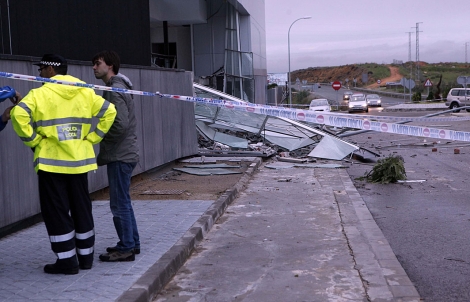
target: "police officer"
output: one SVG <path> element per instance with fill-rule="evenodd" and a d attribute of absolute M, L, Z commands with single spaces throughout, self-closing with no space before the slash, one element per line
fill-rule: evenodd
<path fill-rule="evenodd" d="M 46 83 L 39 88 L 31 90 L 11 112 L 11 116 L 14 129 L 23 142 L 34 150 L 34 168 L 38 175 L 41 210 L 53 251 L 57 256 L 56 263 L 45 265 L 44 272 L 51 274 L 77 274 L 79 269 L 91 269 L 93 261 L 95 235 L 92 213 L 92 207 L 88 189 L 87 172 L 97 168 L 93 144 L 99 143 L 112 125 L 116 114 L 115 106 L 96 94 L 92 89 L 88 88 L 50 83 Z M 83 82 L 77 78 L 67 75 L 67 62 L 61 55 L 45 54 L 37 65 L 41 77 L 62 81 Z M 98 117 L 99 121 L 95 129 L 91 131 L 92 117 Z"/>

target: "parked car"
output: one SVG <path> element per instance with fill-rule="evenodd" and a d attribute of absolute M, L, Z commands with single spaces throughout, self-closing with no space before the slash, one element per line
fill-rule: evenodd
<path fill-rule="evenodd" d="M 368 112 L 368 107 L 365 96 L 364 94 L 352 94 L 350 97 L 349 104 L 348 108 L 349 107 L 348 111 L 349 113 L 357 111 L 361 111 Z"/>
<path fill-rule="evenodd" d="M 470 104 L 470 89 L 468 88 L 452 88 L 449 92 L 447 96 L 447 99 L 445 104 L 450 108 L 448 109 L 453 109 L 458 108 L 464 106 L 469 106 Z M 453 112 L 458 112 L 461 110 L 456 110 Z M 467 111 L 470 111 L 470 109 L 467 109 Z"/>
<path fill-rule="evenodd" d="M 324 111 L 329 112 L 331 111 L 331 107 L 327 99 L 315 99 L 311 101 L 309 108 L 309 110 L 318 111 Z"/>
<path fill-rule="evenodd" d="M 348 90 L 344 92 L 343 95 L 343 100 L 345 100 L 349 101 L 351 95 L 353 95 L 353 92 L 349 90 Z"/>
<path fill-rule="evenodd" d="M 381 97 L 379 95 L 375 94 L 369 94 L 366 96 L 366 100 L 368 107 L 375 106 L 381 107 Z"/>

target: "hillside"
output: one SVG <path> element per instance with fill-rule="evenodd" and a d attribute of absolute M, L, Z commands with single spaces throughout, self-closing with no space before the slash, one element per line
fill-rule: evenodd
<path fill-rule="evenodd" d="M 403 77 L 409 78 L 410 71 L 410 67 L 409 63 L 398 65 L 391 65 L 368 63 L 370 64 L 356 64 L 332 67 L 312 67 L 291 72 L 291 80 L 294 81 L 298 78 L 300 80 L 306 80 L 310 83 L 329 83 L 335 81 L 340 81 L 346 86 L 346 79 L 349 79 L 349 86 L 354 86 L 353 79 L 356 79 L 356 86 L 375 88 L 378 86 L 377 80 L 381 79 L 381 86 L 384 86 L 386 82 L 394 82 L 398 81 Z M 470 65 L 462 63 L 432 63 L 420 62 L 420 76 L 422 84 L 428 78 L 436 85 L 442 74 L 442 86 L 449 87 L 457 87 L 456 80 L 458 76 L 470 75 Z M 368 74 L 368 80 L 366 84 L 362 82 L 362 74 Z M 413 78 L 416 82 L 416 68 L 413 61 Z"/>
<path fill-rule="evenodd" d="M 350 85 L 354 85 L 352 80 L 356 78 L 356 85 L 361 86 L 368 84 L 375 83 L 377 79 L 381 78 L 384 76 L 388 77 L 390 74 L 389 68 L 384 65 L 375 64 L 372 66 L 359 65 L 353 64 L 355 65 L 348 65 L 333 67 L 318 67 L 298 70 L 291 72 L 291 80 L 294 81 L 298 78 L 298 79 L 313 83 L 318 82 L 323 83 L 327 83 L 335 81 L 341 81 L 344 85 L 347 78 Z M 368 83 L 362 83 L 362 74 L 368 74 L 369 79 Z"/>

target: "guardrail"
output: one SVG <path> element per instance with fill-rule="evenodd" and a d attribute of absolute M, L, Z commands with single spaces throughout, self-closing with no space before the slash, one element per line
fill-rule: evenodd
<path fill-rule="evenodd" d="M 408 93 L 404 93 L 392 92 L 376 90 L 369 89 L 363 88 L 359 88 L 355 87 L 354 90 L 370 93 L 368 94 L 375 94 L 392 97 L 397 98 L 410 99 L 410 94 Z M 434 99 L 430 101 L 445 101 L 445 98 L 441 98 L 443 99 Z M 421 98 L 422 102 L 424 100 L 428 97 L 422 94 Z"/>

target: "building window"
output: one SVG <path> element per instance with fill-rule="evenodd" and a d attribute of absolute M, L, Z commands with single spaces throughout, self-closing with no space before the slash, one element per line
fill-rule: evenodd
<path fill-rule="evenodd" d="M 160 67 L 173 68 L 177 68 L 177 46 L 175 42 L 170 42 L 172 43 L 168 43 L 168 53 L 166 53 L 165 48 L 165 43 L 152 43 L 152 63 Z"/>

